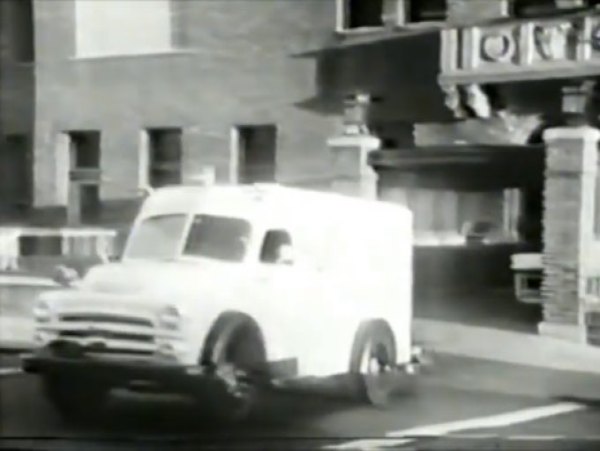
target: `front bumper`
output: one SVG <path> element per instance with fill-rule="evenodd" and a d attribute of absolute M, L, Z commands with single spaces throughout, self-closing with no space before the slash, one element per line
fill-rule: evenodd
<path fill-rule="evenodd" d="M 54 345 L 44 347 L 21 357 L 21 365 L 24 372 L 45 375 L 55 375 L 74 381 L 84 380 L 91 383 L 98 383 L 111 388 L 127 388 L 146 391 L 165 392 L 187 392 L 198 389 L 200 380 L 206 382 L 217 381 L 214 372 L 210 368 L 199 366 L 186 366 L 165 357 L 133 358 L 95 355 L 76 343 L 62 343 L 58 346 Z"/>

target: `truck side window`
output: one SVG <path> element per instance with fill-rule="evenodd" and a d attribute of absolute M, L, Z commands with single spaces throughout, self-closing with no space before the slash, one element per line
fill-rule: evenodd
<path fill-rule="evenodd" d="M 195 216 L 188 236 L 186 240 L 184 251 L 185 255 L 197 256 L 226 261 L 235 262 L 243 261 L 246 251 L 246 245 L 250 232 L 250 224 L 246 221 L 242 219 L 230 217 L 206 215 Z"/>
<path fill-rule="evenodd" d="M 284 263 L 291 264 L 290 256 L 283 255 L 282 252 L 285 248 L 290 249 L 292 245 L 292 241 L 288 232 L 284 230 L 271 230 L 266 233 L 261 249 L 260 256 L 260 260 L 262 263 L 273 264 Z"/>

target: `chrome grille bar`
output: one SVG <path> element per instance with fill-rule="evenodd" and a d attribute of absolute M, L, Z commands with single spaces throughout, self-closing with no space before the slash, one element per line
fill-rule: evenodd
<path fill-rule="evenodd" d="M 59 321 L 70 322 L 85 322 L 102 323 L 125 324 L 149 327 L 153 327 L 152 321 L 144 318 L 129 316 L 115 314 L 97 313 L 92 313 L 88 314 L 84 313 L 71 313 L 67 314 L 64 314 L 59 317 Z"/>
<path fill-rule="evenodd" d="M 151 343 L 155 341 L 151 335 L 147 335 L 127 333 L 117 332 L 99 329 L 89 330 L 64 330 L 59 332 L 59 337 L 70 338 L 100 338 L 110 340 L 122 340 Z"/>

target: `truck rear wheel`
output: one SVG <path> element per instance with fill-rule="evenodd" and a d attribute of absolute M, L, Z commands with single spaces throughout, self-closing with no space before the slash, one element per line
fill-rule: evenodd
<path fill-rule="evenodd" d="M 357 333 L 352 352 L 350 371 L 355 389 L 362 400 L 376 406 L 383 406 L 388 403 L 396 384 L 397 375 L 395 371 L 396 361 L 396 351 L 394 335 L 388 324 L 379 320 L 364 324 Z"/>
<path fill-rule="evenodd" d="M 249 322 L 234 322 L 222 328 L 213 341 L 209 356 L 210 363 L 219 382 L 220 389 L 211 398 L 211 412 L 218 420 L 226 422 L 238 422 L 246 420 L 252 416 L 259 397 L 259 389 L 268 383 L 266 354 L 262 338 L 256 326 Z"/>
<path fill-rule="evenodd" d="M 58 412 L 63 419 L 73 423 L 87 423 L 98 417 L 101 413 L 105 405 L 108 398 L 108 389 L 91 382 L 88 387 L 80 385 L 81 381 L 66 380 L 56 375 L 47 375 L 43 377 L 43 388 L 45 397 Z"/>

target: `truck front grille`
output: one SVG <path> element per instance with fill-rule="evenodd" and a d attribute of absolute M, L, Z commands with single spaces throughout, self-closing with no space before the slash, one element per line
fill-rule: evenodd
<path fill-rule="evenodd" d="M 60 316 L 60 320 L 66 322 L 81 322 L 104 323 L 131 325 L 138 326 L 153 327 L 152 321 L 147 319 L 130 316 L 101 313 L 89 314 L 75 313 L 71 314 L 65 314 Z"/>
<path fill-rule="evenodd" d="M 96 312 L 65 312 L 59 316 L 56 330 L 58 339 L 66 340 L 78 343 L 84 346 L 93 346 L 95 354 L 147 355 L 155 352 L 156 342 L 156 330 L 152 319 L 128 314 L 119 314 L 95 311 Z M 103 345 L 98 347 L 98 342 Z"/>

